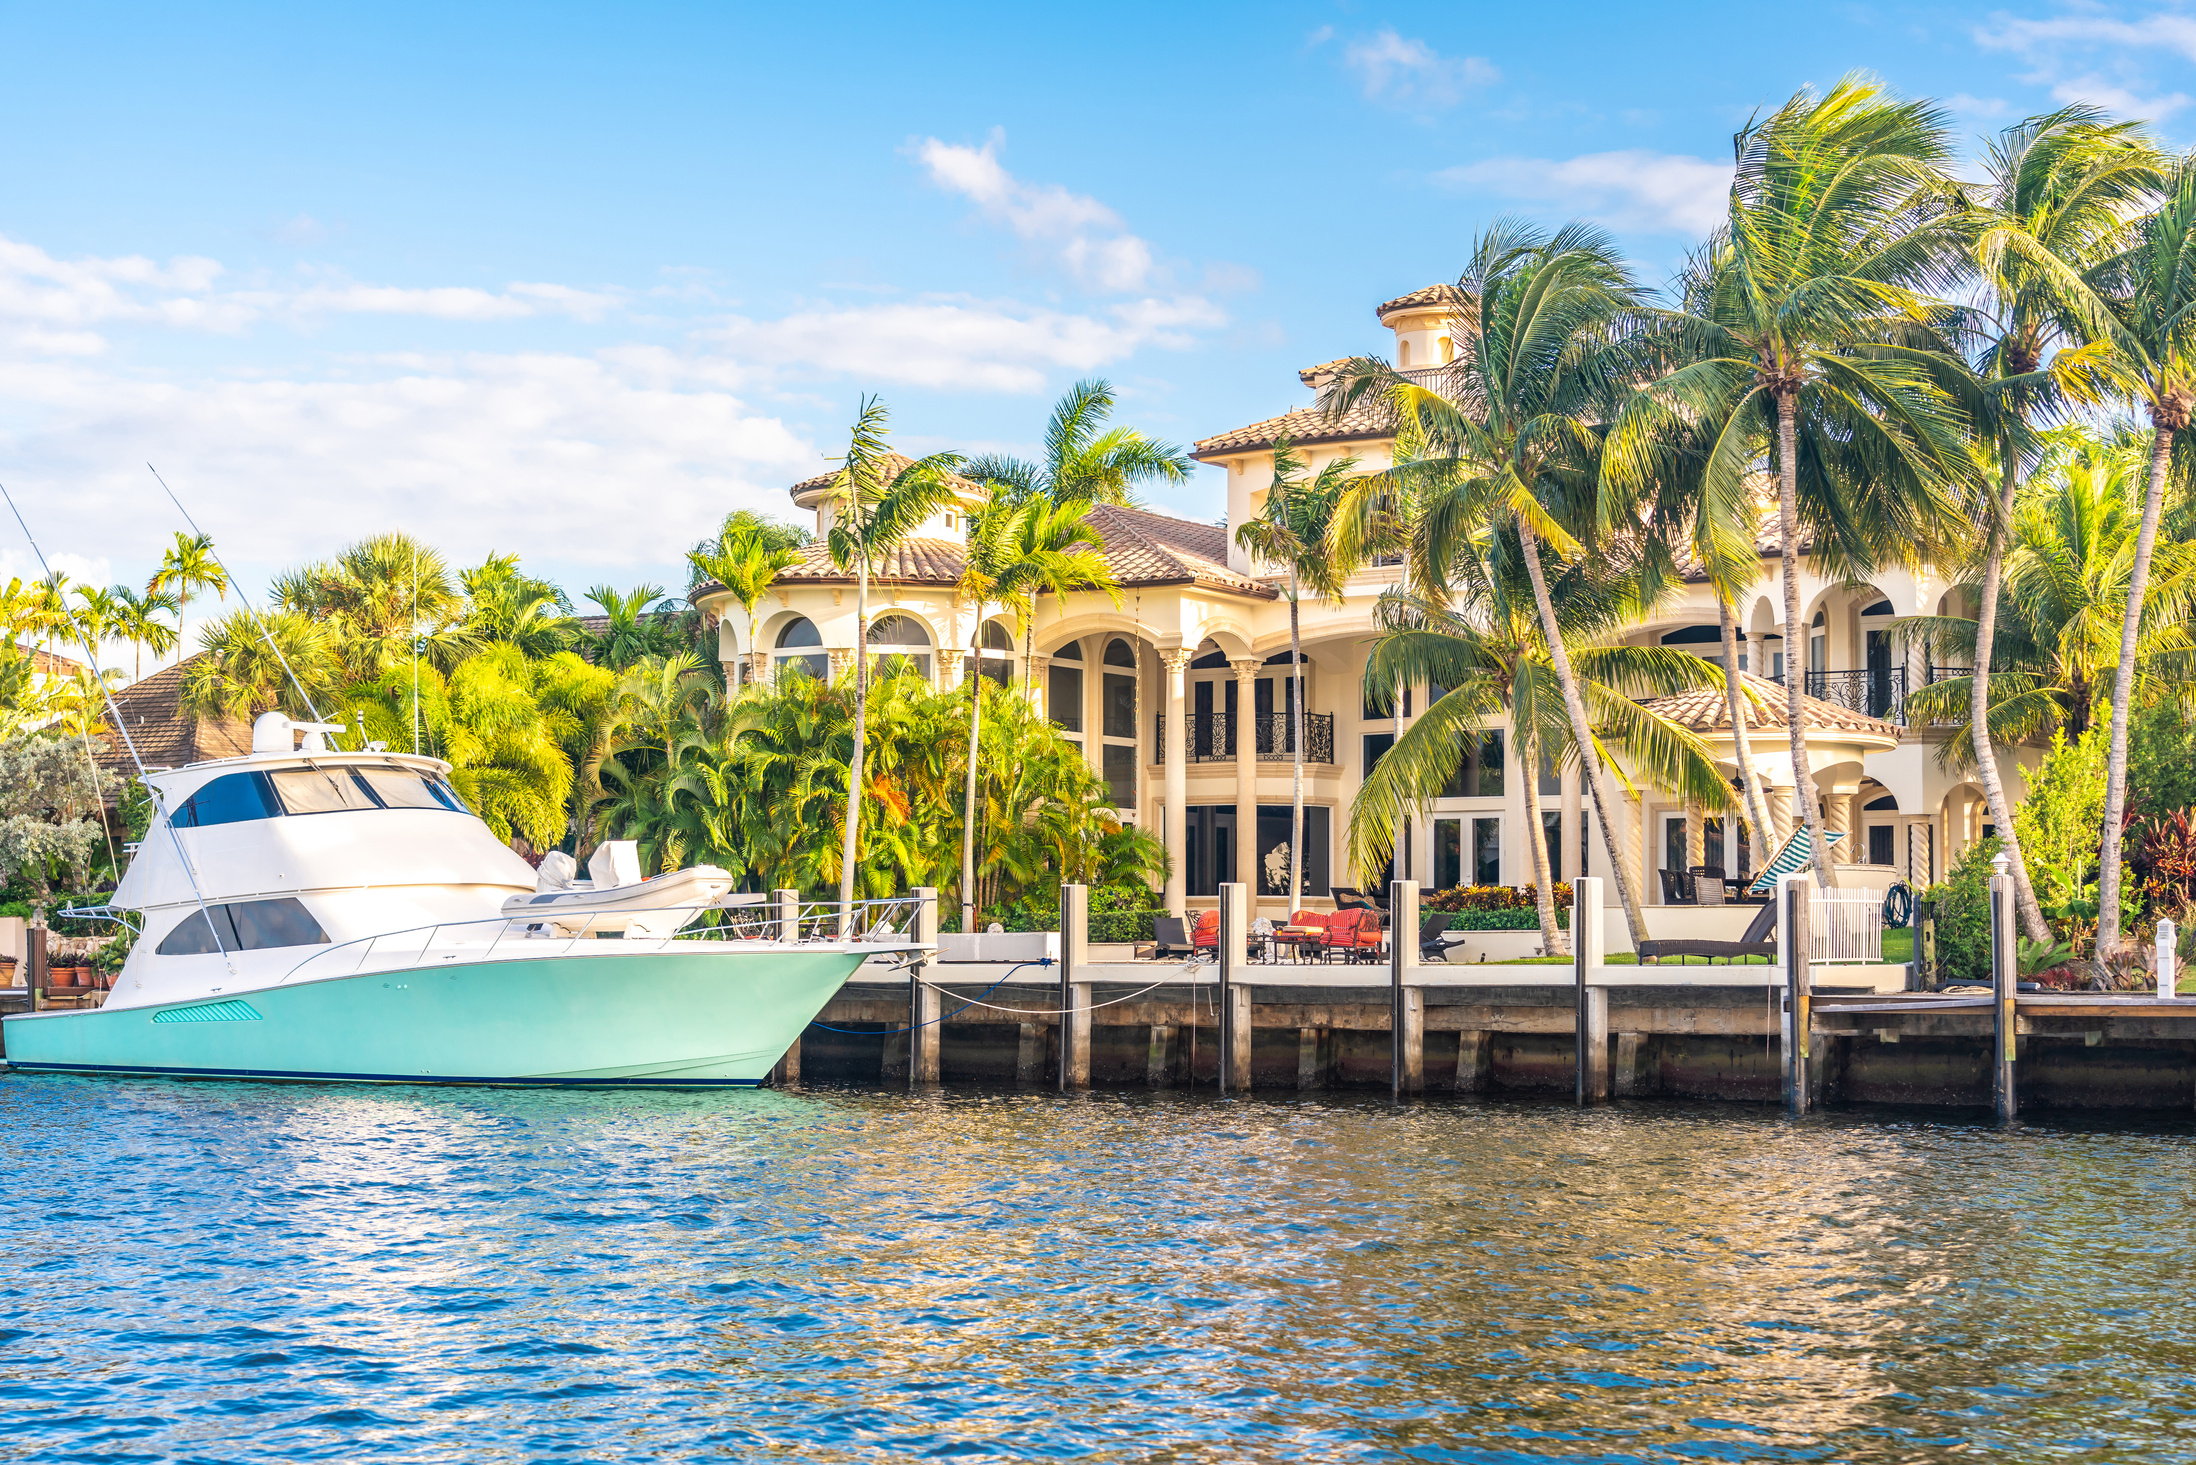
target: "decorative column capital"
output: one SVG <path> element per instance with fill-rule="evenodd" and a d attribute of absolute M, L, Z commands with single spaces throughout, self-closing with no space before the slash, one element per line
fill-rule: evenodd
<path fill-rule="evenodd" d="M 847 673 L 854 665 L 852 648 L 835 648 L 827 651 L 828 663 L 832 677 L 836 679 Z"/>
<path fill-rule="evenodd" d="M 940 677 L 939 685 L 943 689 L 952 689 L 962 684 L 963 662 L 966 652 L 961 648 L 942 647 L 937 652 Z"/>
<path fill-rule="evenodd" d="M 1178 676 L 1184 673 L 1195 658 L 1194 650 L 1187 648 L 1161 649 L 1159 654 L 1163 665 L 1170 675 Z"/>
<path fill-rule="evenodd" d="M 1229 664 L 1234 671 L 1237 682 L 1253 682 L 1264 664 L 1256 658 L 1230 660 Z"/>
<path fill-rule="evenodd" d="M 1032 654 L 1027 658 L 1030 676 L 1033 681 L 1048 673 L 1052 658 L 1049 654 Z"/>

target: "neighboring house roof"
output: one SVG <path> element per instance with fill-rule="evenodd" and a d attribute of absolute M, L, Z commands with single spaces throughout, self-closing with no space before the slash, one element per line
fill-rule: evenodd
<path fill-rule="evenodd" d="M 1345 357 L 1332 360 L 1299 370 L 1298 375 L 1301 382 L 1307 387 L 1318 390 L 1352 360 L 1357 358 Z"/>
<path fill-rule="evenodd" d="M 1467 297 L 1454 283 L 1439 283 L 1422 288 L 1384 302 L 1376 308 L 1376 317 L 1384 319 L 1388 314 L 1407 309 L 1434 306 L 1458 306 L 1463 304 Z"/>
<path fill-rule="evenodd" d="M 73 678 L 84 670 L 83 665 L 72 660 L 41 649 L 16 643 L 15 652 L 30 661 L 32 674 Z"/>
<path fill-rule="evenodd" d="M 1189 584 L 1271 599 L 1277 591 L 1227 567 L 1228 540 L 1226 528 L 1133 508 L 1098 504 L 1084 517 L 1103 539 L 1102 555 L 1117 581 L 1123 586 Z M 965 562 L 965 546 L 957 541 L 924 538 L 904 541 L 886 553 L 871 574 L 872 584 L 955 584 L 960 580 Z M 856 578 L 832 562 L 826 545 L 808 545 L 802 559 L 779 573 L 780 582 L 848 584 Z M 696 587 L 697 596 L 722 587 Z"/>
<path fill-rule="evenodd" d="M 146 768 L 178 767 L 195 762 L 241 755 L 251 750 L 250 723 L 231 717 L 199 717 L 184 710 L 179 703 L 187 669 L 206 655 L 202 652 L 115 692 L 111 722 L 117 714 L 129 740 L 113 734 L 105 738 L 110 748 L 97 759 L 104 768 L 117 773 L 135 772 L 129 749 L 132 744 Z"/>
<path fill-rule="evenodd" d="M 840 470 L 834 469 L 828 472 L 796 483 L 788 492 L 800 507 L 813 507 L 818 496 L 834 482 Z M 881 459 L 885 478 L 889 481 L 913 466 L 916 461 L 896 453 L 888 453 Z M 946 480 L 964 492 L 981 494 L 982 486 L 972 480 L 949 474 Z"/>
<path fill-rule="evenodd" d="M 1694 732 L 1731 732 L 1731 723 L 1726 693 L 1719 688 L 1694 690 L 1643 702 L 1643 707 Z M 1899 741 L 1900 731 L 1896 725 L 1852 710 L 1835 703 L 1802 694 L 1801 711 L 1805 727 L 1880 739 L 1893 746 Z M 1748 730 L 1783 730 L 1788 727 L 1786 687 L 1749 673 L 1741 673 L 1740 682 L 1762 700 L 1747 710 Z"/>

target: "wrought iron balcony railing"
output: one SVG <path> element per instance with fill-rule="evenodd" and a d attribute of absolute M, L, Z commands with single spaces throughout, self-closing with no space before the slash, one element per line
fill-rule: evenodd
<path fill-rule="evenodd" d="M 1193 763 L 1236 760 L 1239 723 L 1250 722 L 1251 748 L 1257 762 L 1291 762 L 1294 755 L 1292 718 L 1285 714 L 1265 714 L 1246 719 L 1237 714 L 1217 713 L 1186 713 L 1188 729 L 1186 761 Z M 1306 713 L 1305 718 L 1305 762 L 1334 763 L 1333 715 Z M 1162 713 L 1156 720 L 1155 755 L 1162 763 L 1166 755 L 1167 721 Z"/>
<path fill-rule="evenodd" d="M 1907 688 L 1907 668 L 1902 666 L 1806 672 L 1803 690 L 1807 695 L 1867 716 L 1904 725 Z M 1782 684 L 1782 677 L 1773 679 Z"/>

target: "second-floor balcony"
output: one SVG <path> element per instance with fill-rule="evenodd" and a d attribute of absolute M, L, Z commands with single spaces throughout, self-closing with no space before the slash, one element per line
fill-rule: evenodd
<path fill-rule="evenodd" d="M 1255 760 L 1263 762 L 1288 762 L 1294 759 L 1293 718 L 1286 714 L 1260 714 L 1249 718 L 1227 713 L 1187 713 L 1187 761 L 1193 763 L 1235 761 L 1240 724 L 1247 723 Z M 1334 763 L 1333 715 L 1308 713 L 1304 715 L 1305 761 L 1313 763 Z M 1155 754 L 1159 761 L 1165 761 L 1167 742 L 1166 717 L 1156 718 Z"/>

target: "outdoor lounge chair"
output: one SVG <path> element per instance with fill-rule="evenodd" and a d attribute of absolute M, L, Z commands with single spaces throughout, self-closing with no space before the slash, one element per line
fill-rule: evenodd
<path fill-rule="evenodd" d="M 1696 889 L 1690 877 L 1682 870 L 1660 869 L 1658 873 L 1665 905 L 1693 904 L 1697 902 Z"/>
<path fill-rule="evenodd" d="M 1348 887 L 1332 887 L 1331 894 L 1337 910 L 1358 908 L 1369 909 L 1378 909 L 1362 890 Z"/>
<path fill-rule="evenodd" d="M 1195 954 L 1190 938 L 1188 923 L 1181 917 L 1161 916 L 1154 919 L 1154 933 L 1153 958 L 1162 960 L 1187 958 Z"/>
<path fill-rule="evenodd" d="M 1665 958 L 1693 956 L 1728 962 L 1740 958 L 1758 956 L 1774 959 L 1776 955 L 1777 904 L 1772 901 L 1760 907 L 1753 919 L 1737 941 L 1696 939 L 1652 940 L 1639 942 L 1638 957 L 1640 964 L 1653 964 Z"/>
<path fill-rule="evenodd" d="M 1424 917 L 1419 934 L 1419 958 L 1422 962 L 1436 960 L 1447 962 L 1447 951 L 1467 938 L 1464 933 L 1449 931 L 1454 919 L 1453 913 L 1438 912 Z"/>
<path fill-rule="evenodd" d="M 1196 950 L 1217 952 L 1219 941 L 1220 917 L 1218 909 L 1201 912 L 1197 917 L 1191 932 L 1191 945 Z"/>

